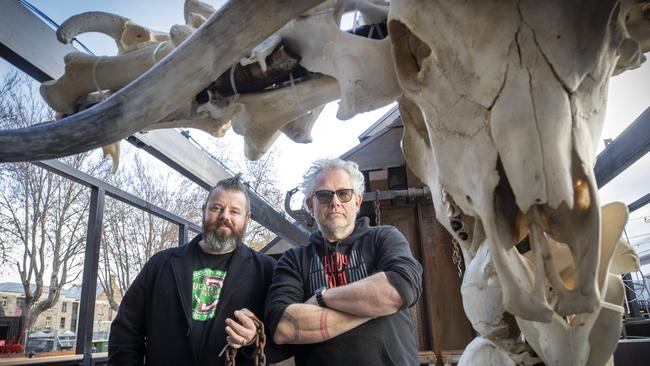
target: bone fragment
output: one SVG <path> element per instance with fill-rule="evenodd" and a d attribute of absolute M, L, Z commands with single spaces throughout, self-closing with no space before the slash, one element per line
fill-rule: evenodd
<path fill-rule="evenodd" d="M 118 54 L 124 54 L 147 46 L 165 41 L 169 39 L 169 35 L 162 32 L 152 30 L 134 23 L 130 19 L 114 14 L 103 12 L 87 12 L 73 16 L 64 22 L 57 30 L 57 37 L 60 42 L 65 43 L 70 43 L 74 37 L 84 33 L 95 32 L 106 34 L 114 40 L 118 49 Z"/>
<path fill-rule="evenodd" d="M 390 40 L 373 40 L 356 36 L 340 30 L 331 11 L 325 11 L 309 17 L 296 19 L 284 27 L 278 34 L 291 49 L 302 56 L 301 65 L 311 71 L 325 74 L 337 79 L 340 89 L 341 101 L 336 118 L 346 120 L 359 113 L 370 111 L 390 103 L 399 96 L 399 90 L 390 53 Z"/>
<path fill-rule="evenodd" d="M 102 103 L 92 108 L 54 123 L 42 124 L 18 130 L 5 130 L 0 133 L 0 146 L 6 146 L 0 153 L 0 161 L 26 161 L 48 159 L 77 153 L 114 142 L 144 128 L 169 114 L 185 101 L 187 95 L 195 95 L 206 87 L 206 80 L 211 80 L 225 71 L 244 54 L 287 22 L 315 5 L 317 1 L 302 1 L 289 6 L 285 3 L 254 0 L 241 0 L 226 4 L 192 36 L 193 41 L 183 43 L 171 57 L 159 63 L 131 84 L 118 92 Z M 239 22 L 243 18 L 248 19 L 246 23 Z M 59 144 L 64 138 L 67 144 Z"/>

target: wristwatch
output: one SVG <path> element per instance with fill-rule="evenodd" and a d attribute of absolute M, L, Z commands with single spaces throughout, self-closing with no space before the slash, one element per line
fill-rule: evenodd
<path fill-rule="evenodd" d="M 326 292 L 327 288 L 328 287 L 324 286 L 315 291 L 316 300 L 319 306 L 325 308 L 327 307 L 327 304 L 326 304 L 324 299 L 323 296 Z"/>

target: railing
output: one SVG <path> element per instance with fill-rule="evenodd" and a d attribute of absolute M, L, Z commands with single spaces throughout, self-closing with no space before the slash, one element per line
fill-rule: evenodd
<path fill-rule="evenodd" d="M 33 163 L 36 165 L 74 181 L 90 188 L 91 192 L 91 201 L 89 210 L 81 296 L 79 310 L 76 355 L 71 359 L 60 358 L 61 364 L 82 364 L 86 365 L 97 364 L 102 360 L 92 353 L 92 336 L 99 261 L 101 235 L 105 202 L 105 197 L 108 196 L 173 223 L 179 225 L 178 240 L 179 245 L 187 243 L 190 229 L 198 234 L 202 229 L 197 225 L 181 217 L 154 205 L 122 190 L 56 160 L 47 160 Z M 47 361 L 41 360 L 47 364 L 52 364 L 53 360 L 48 358 Z M 24 360 L 30 364 L 39 364 L 36 360 L 32 361 Z"/>
<path fill-rule="evenodd" d="M 58 365 L 67 366 L 65 365 L 75 366 L 80 365 L 84 360 L 84 355 L 68 355 L 52 356 L 44 355 L 31 358 L 28 356 L 23 354 L 22 356 L 4 358 L 0 358 L 0 366 L 9 365 Z M 108 358 L 107 353 L 98 353 L 92 354 L 91 358 L 87 364 L 88 365 L 106 365 Z"/>

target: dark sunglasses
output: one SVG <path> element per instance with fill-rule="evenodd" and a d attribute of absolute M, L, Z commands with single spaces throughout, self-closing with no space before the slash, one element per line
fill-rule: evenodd
<path fill-rule="evenodd" d="M 315 196 L 320 204 L 329 204 L 332 200 L 335 193 L 341 203 L 345 203 L 349 202 L 352 198 L 354 193 L 353 189 L 339 189 L 335 191 L 327 190 L 323 190 L 315 191 L 312 197 Z"/>

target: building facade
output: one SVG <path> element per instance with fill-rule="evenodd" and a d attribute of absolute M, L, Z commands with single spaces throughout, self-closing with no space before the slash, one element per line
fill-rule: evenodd
<path fill-rule="evenodd" d="M 48 332 L 54 330 L 60 331 L 69 330 L 75 333 L 77 332 L 80 303 L 80 288 L 74 288 L 62 291 L 59 300 L 55 306 L 41 313 L 37 318 L 29 332 L 43 331 Z M 10 282 L 0 283 L 0 315 L 11 316 L 22 316 L 24 310 L 25 300 L 22 284 Z M 107 297 L 101 289 L 98 289 L 95 307 L 93 328 L 94 338 L 107 339 L 110 326 L 115 314 L 110 305 Z M 48 291 L 47 287 L 42 291 L 45 295 Z M 116 299 L 119 302 L 122 298 Z"/>

